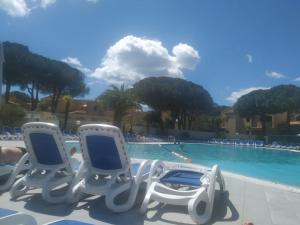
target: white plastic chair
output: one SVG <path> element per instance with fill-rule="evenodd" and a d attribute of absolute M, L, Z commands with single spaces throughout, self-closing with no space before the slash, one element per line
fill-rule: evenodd
<path fill-rule="evenodd" d="M 225 183 L 218 166 L 217 165 L 213 166 L 211 170 L 206 170 L 204 169 L 200 171 L 198 167 L 192 165 L 188 167 L 179 168 L 181 167 L 167 168 L 162 162 L 158 161 L 155 165 L 161 168 L 161 173 L 156 176 L 153 174 L 149 175 L 152 182 L 146 194 L 140 210 L 142 214 L 146 213 L 150 199 L 155 201 L 173 205 L 181 205 L 188 206 L 188 212 L 194 222 L 198 224 L 205 224 L 210 220 L 213 209 L 216 182 L 219 182 L 220 190 L 223 192 L 225 188 Z M 197 210 L 197 205 L 204 203 L 204 209 L 200 215 Z"/>
<path fill-rule="evenodd" d="M 59 128 L 55 124 L 39 122 L 33 122 L 31 123 L 27 123 L 22 126 L 22 132 L 23 132 L 26 149 L 30 157 L 30 168 L 24 176 L 15 182 L 10 191 L 11 197 L 15 198 L 27 192 L 29 188 L 42 188 L 42 196 L 45 201 L 52 203 L 58 203 L 62 202 L 66 199 L 68 192 L 58 196 L 51 195 L 51 192 L 58 187 L 64 184 L 69 185 L 69 191 L 76 174 L 72 169 L 71 164 L 71 160 L 66 152 L 65 144 Z"/>
<path fill-rule="evenodd" d="M 27 163 L 29 156 L 28 152 L 21 157 L 21 159 L 15 164 L 1 164 L 0 167 L 0 178 L 5 176 L 6 177 L 5 182 L 1 183 L 0 186 L 0 192 L 2 192 L 8 190 L 16 179 L 20 172 L 27 170 L 29 167 L 29 163 Z"/>
<path fill-rule="evenodd" d="M 132 164 L 128 155 L 125 141 L 122 133 L 118 127 L 104 124 L 90 124 L 79 127 L 78 132 L 84 162 L 82 166 L 79 170 L 78 177 L 75 179 L 80 181 L 75 185 L 69 198 L 70 202 L 74 202 L 78 201 L 82 193 L 97 195 L 104 195 L 106 206 L 111 210 L 115 212 L 122 212 L 130 209 L 134 204 L 139 187 L 142 182 L 149 177 L 151 162 L 146 160 L 139 164 Z M 114 200 L 120 194 L 129 190 L 129 196 L 127 202 L 120 204 L 116 204 Z"/>

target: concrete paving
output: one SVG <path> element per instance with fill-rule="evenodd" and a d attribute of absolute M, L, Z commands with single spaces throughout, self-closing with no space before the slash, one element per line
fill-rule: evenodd
<path fill-rule="evenodd" d="M 223 171 L 227 191 L 221 195 L 217 190 L 214 206 L 213 215 L 211 221 L 207 224 L 226 225 L 241 225 L 247 222 L 251 222 L 255 225 L 300 225 L 300 189 L 257 179 L 247 177 Z M 25 195 L 15 200 L 11 200 L 8 192 L 0 194 L 0 207 L 6 208 L 26 213 L 35 217 L 40 224 L 60 219 L 74 219 L 95 224 L 146 225 L 162 224 L 167 225 L 174 224 L 172 225 L 194 224 L 187 213 L 187 207 L 166 205 L 160 204 L 152 202 L 146 215 L 141 215 L 138 211 L 144 196 L 143 188 L 140 192 L 135 205 L 129 212 L 117 214 L 110 212 L 105 206 L 103 197 L 91 197 L 83 200 L 77 204 L 70 205 L 66 204 L 62 204 L 52 205 L 44 202 L 41 197 L 39 190 L 32 190 Z M 12 144 L 12 146 L 22 146 L 22 142 Z"/>
<path fill-rule="evenodd" d="M 297 189 L 275 184 L 268 182 L 229 173 L 224 173 L 227 191 L 223 195 L 217 191 L 212 219 L 208 224 L 225 225 L 240 225 L 246 222 L 251 222 L 257 225 L 300 225 L 300 191 Z M 39 224 L 41 224 L 55 220 L 68 218 L 96 224 L 107 224 L 138 225 L 143 224 L 147 225 L 160 224 L 171 224 L 175 225 L 194 224 L 187 213 L 187 208 L 182 206 L 175 206 L 159 204 L 155 202 L 151 203 L 148 211 L 145 216 L 139 214 L 138 210 L 144 195 L 143 187 L 139 194 L 136 205 L 129 212 L 116 214 L 109 211 L 105 206 L 103 197 L 91 197 L 73 205 L 63 204 L 52 205 L 44 202 L 38 190 L 33 190 L 16 200 L 11 200 L 8 192 L 0 194 L 0 203 L 1 207 L 19 211 L 30 214 L 36 218 Z"/>

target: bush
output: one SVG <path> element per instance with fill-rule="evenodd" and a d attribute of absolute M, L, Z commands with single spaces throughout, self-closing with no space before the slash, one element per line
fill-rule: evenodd
<path fill-rule="evenodd" d="M 21 107 L 16 105 L 6 104 L 8 105 L 4 105 L 0 111 L 0 122 L 4 125 L 14 127 L 16 123 L 17 124 L 20 123 L 24 118 L 26 114 L 24 109 Z"/>

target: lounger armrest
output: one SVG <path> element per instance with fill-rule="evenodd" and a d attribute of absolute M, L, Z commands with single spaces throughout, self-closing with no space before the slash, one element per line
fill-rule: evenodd
<path fill-rule="evenodd" d="M 166 168 L 166 166 L 162 161 L 158 160 L 154 160 L 151 165 L 149 176 L 147 187 L 148 190 L 150 186 L 152 182 L 153 182 L 159 178 L 157 177 L 160 177 L 163 173 L 163 172 Z"/>
<path fill-rule="evenodd" d="M 144 160 L 140 165 L 140 166 L 136 174 L 135 178 L 135 182 L 138 184 L 142 181 L 143 177 L 144 173 L 145 174 L 144 170 L 145 172 L 148 165 L 149 166 L 151 165 L 151 161 L 149 160 Z"/>

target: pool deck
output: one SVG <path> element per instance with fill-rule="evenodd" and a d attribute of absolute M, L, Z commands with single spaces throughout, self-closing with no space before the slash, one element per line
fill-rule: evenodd
<path fill-rule="evenodd" d="M 211 221 L 207 224 L 226 225 L 241 225 L 246 222 L 251 222 L 255 225 L 300 225 L 300 189 L 277 184 L 262 180 L 247 177 L 227 172 L 223 172 L 227 191 L 222 196 L 218 191 L 216 195 L 213 215 Z M 60 219 L 73 219 L 96 224 L 120 224 L 124 225 L 128 224 L 137 225 L 143 224 L 147 225 L 160 224 L 173 224 L 177 225 L 190 224 L 194 224 L 191 220 L 187 213 L 187 207 L 166 205 L 153 203 L 145 216 L 139 214 L 138 210 L 143 198 L 144 192 L 140 191 L 136 204 L 131 210 L 125 213 L 117 214 L 113 213 L 106 209 L 103 197 L 90 198 L 82 201 L 75 205 L 60 204 L 56 205 L 47 204 L 41 198 L 39 190 L 33 190 L 13 202 L 10 198 L 9 193 L 0 194 L 0 207 L 2 207 L 27 213 L 35 217 L 40 224 Z M 20 143 L 13 142 L 11 146 L 21 146 Z"/>

